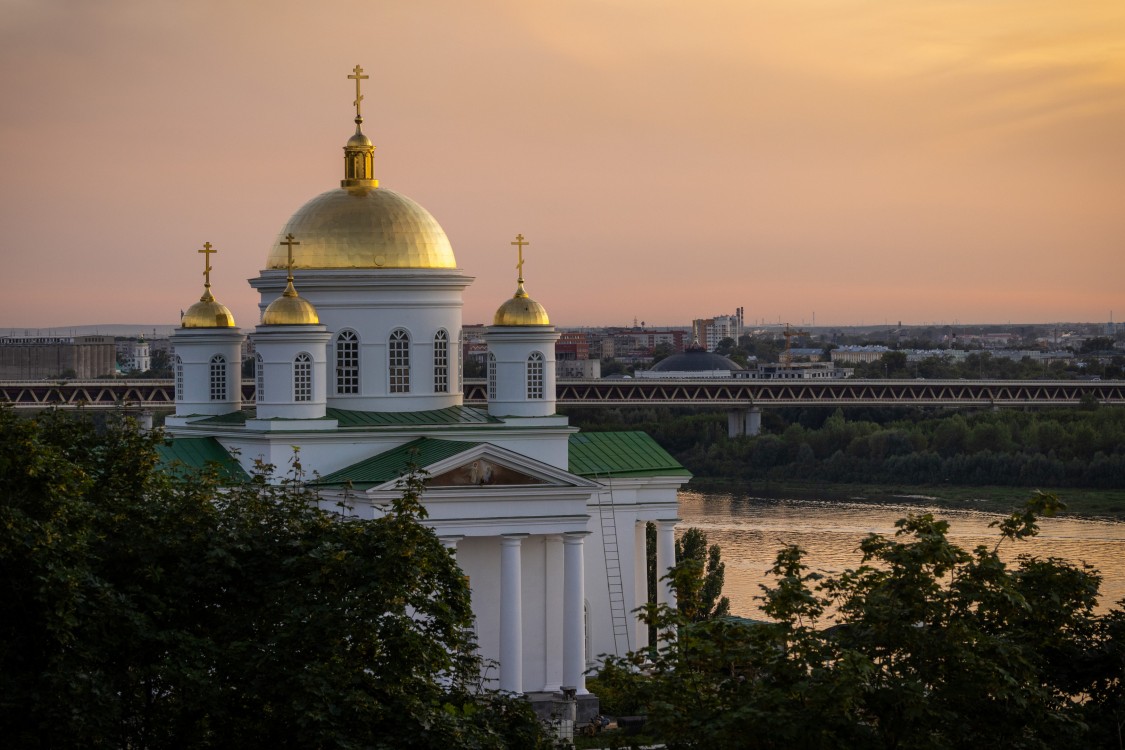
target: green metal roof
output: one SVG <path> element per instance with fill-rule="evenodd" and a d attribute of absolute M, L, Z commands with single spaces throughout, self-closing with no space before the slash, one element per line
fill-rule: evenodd
<path fill-rule="evenodd" d="M 241 425 L 245 424 L 246 420 L 254 418 L 254 411 L 237 411 L 209 417 L 192 422 L 192 424 L 236 425 Z"/>
<path fill-rule="evenodd" d="M 237 482 L 246 481 L 250 478 L 240 465 L 215 438 L 178 438 L 156 448 L 162 468 L 168 471 L 180 473 L 186 470 L 193 472 L 214 468 L 218 473 L 220 480 L 226 482 Z"/>
<path fill-rule="evenodd" d="M 569 439 L 569 472 L 588 478 L 662 476 L 691 477 L 690 473 L 685 469 L 647 434 L 639 431 L 624 432 L 595 432 L 572 434 Z"/>
<path fill-rule="evenodd" d="M 460 406 L 453 406 L 442 409 L 410 412 L 376 412 L 347 410 L 331 408 L 327 409 L 327 417 L 338 420 L 340 428 L 397 426 L 413 427 L 420 426 L 461 425 L 498 423 L 501 421 L 488 415 L 486 411 L 470 407 Z"/>
<path fill-rule="evenodd" d="M 327 408 L 325 419 L 337 419 L 339 429 L 360 429 L 380 427 L 457 426 L 495 424 L 503 421 L 489 415 L 485 410 L 463 406 L 453 406 L 436 410 L 404 412 L 375 412 Z M 255 410 L 249 409 L 205 418 L 191 422 L 195 425 L 242 426 L 249 419 L 256 419 Z"/>
<path fill-rule="evenodd" d="M 396 448 L 374 456 L 319 478 L 316 483 L 322 485 L 342 485 L 350 482 L 353 487 L 362 488 L 373 486 L 395 479 L 407 473 L 412 466 L 424 469 L 437 462 L 474 447 L 477 443 L 426 438 L 419 438 Z"/>

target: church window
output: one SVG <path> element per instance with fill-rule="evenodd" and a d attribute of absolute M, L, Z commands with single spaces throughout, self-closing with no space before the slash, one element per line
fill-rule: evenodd
<path fill-rule="evenodd" d="M 487 396 L 489 400 L 495 399 L 497 394 L 497 364 L 495 356 L 492 352 L 489 352 L 487 362 Z"/>
<path fill-rule="evenodd" d="M 293 372 L 294 394 L 294 402 L 307 402 L 312 400 L 312 357 L 306 353 L 299 353 L 295 359 Z"/>
<path fill-rule="evenodd" d="M 408 333 L 402 329 L 396 329 L 391 334 L 389 342 L 388 362 L 389 368 L 389 392 L 394 393 L 408 393 L 410 389 L 410 342 Z"/>
<path fill-rule="evenodd" d="M 175 400 L 180 401 L 184 399 L 184 375 L 182 358 L 176 354 L 174 363 L 175 375 Z"/>
<path fill-rule="evenodd" d="M 337 336 L 335 349 L 336 357 L 336 394 L 359 394 L 359 376 L 360 372 L 359 357 L 359 342 L 357 334 L 353 331 L 345 330 Z"/>
<path fill-rule="evenodd" d="M 227 364 L 224 355 L 214 355 L 210 361 L 210 400 L 215 401 L 223 401 L 227 399 Z"/>
<path fill-rule="evenodd" d="M 255 375 L 256 379 L 255 398 L 256 402 L 261 403 L 265 400 L 265 392 L 264 385 L 265 381 L 264 374 L 264 361 L 262 355 L 258 353 L 255 359 Z"/>
<path fill-rule="evenodd" d="M 531 353 L 527 361 L 527 399 L 544 399 L 544 358 L 541 352 L 536 351 Z"/>
<path fill-rule="evenodd" d="M 439 330 L 435 336 L 434 343 L 434 393 L 449 393 L 449 338 L 446 330 Z"/>

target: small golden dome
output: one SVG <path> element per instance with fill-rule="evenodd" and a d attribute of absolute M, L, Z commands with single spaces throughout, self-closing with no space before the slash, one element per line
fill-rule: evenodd
<path fill-rule="evenodd" d="M 373 144 L 371 140 L 357 128 L 357 132 L 347 141 L 346 148 L 355 148 L 364 149 L 373 148 Z"/>
<path fill-rule="evenodd" d="M 294 248 L 293 262 L 296 269 L 377 268 L 433 269 L 457 267 L 451 245 L 443 229 L 428 211 L 410 198 L 383 188 L 339 189 L 324 193 L 308 202 L 294 214 L 280 232 L 267 259 L 266 269 L 285 269 L 288 264 L 287 252 L 280 243 L 290 233 L 301 238 L 300 248 Z"/>
<path fill-rule="evenodd" d="M 498 326 L 543 326 L 550 325 L 548 314 L 542 305 L 529 297 L 524 289 L 522 279 L 514 296 L 501 305 L 494 316 L 493 325 Z"/>
<path fill-rule="evenodd" d="M 181 328 L 235 328 L 235 322 L 233 316 L 227 307 L 216 301 L 207 285 L 203 296 L 195 303 L 181 316 Z"/>
<path fill-rule="evenodd" d="M 290 277 L 287 287 L 281 296 L 272 301 L 267 307 L 262 316 L 262 324 L 267 326 L 280 325 L 312 325 L 319 324 L 319 317 L 314 305 L 298 295 Z"/>

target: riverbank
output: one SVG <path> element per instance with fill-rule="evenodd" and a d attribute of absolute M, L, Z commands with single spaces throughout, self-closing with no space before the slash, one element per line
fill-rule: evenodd
<path fill-rule="evenodd" d="M 788 481 L 783 483 L 693 478 L 686 488 L 692 491 L 729 494 L 739 498 L 836 500 L 852 502 L 909 505 L 1004 513 L 1020 507 L 1034 490 L 1028 488 L 992 486 L 978 487 L 848 484 Z M 1047 492 L 1052 492 L 1066 503 L 1068 509 L 1059 515 L 1074 517 L 1125 521 L 1125 490 L 1065 489 L 1040 488 Z"/>

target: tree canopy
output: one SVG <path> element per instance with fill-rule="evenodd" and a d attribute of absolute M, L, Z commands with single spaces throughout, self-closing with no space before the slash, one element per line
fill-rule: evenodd
<path fill-rule="evenodd" d="M 1000 522 L 997 544 L 966 550 L 949 541 L 947 523 L 924 513 L 903 518 L 893 539 L 873 534 L 861 543 L 859 566 L 828 576 L 809 570 L 796 546 L 782 548 L 771 571 L 776 582 L 762 591 L 769 623 L 724 618 L 692 623 L 680 613 L 652 605 L 645 614 L 663 633 L 660 650 L 608 661 L 598 679 L 621 705 L 648 714 L 648 729 L 671 748 L 1056 748 L 1121 747 L 1121 729 L 1125 724 L 1125 651 L 1122 647 L 1125 619 L 1119 608 L 1101 616 L 1095 614 L 1100 578 L 1096 571 L 1057 559 L 1017 555 L 1014 563 L 1004 563 L 999 550 L 1037 532 L 1037 518 L 1061 507 L 1054 496 L 1036 494 L 1025 508 Z"/>
<path fill-rule="evenodd" d="M 421 478 L 414 476 L 384 517 L 364 521 L 318 508 L 296 457 L 284 480 L 277 483 L 265 465 L 247 482 L 220 487 L 215 475 L 160 470 L 155 449 L 161 438 L 115 422 L 98 429 L 91 421 L 52 414 L 29 420 L 0 409 L 0 596 L 6 614 L 0 621 L 0 733 L 9 747 L 269 747 L 273 748 L 538 747 L 544 741 L 528 703 L 480 689 L 481 665 L 472 640 L 468 586 L 452 558 L 422 521 Z"/>

